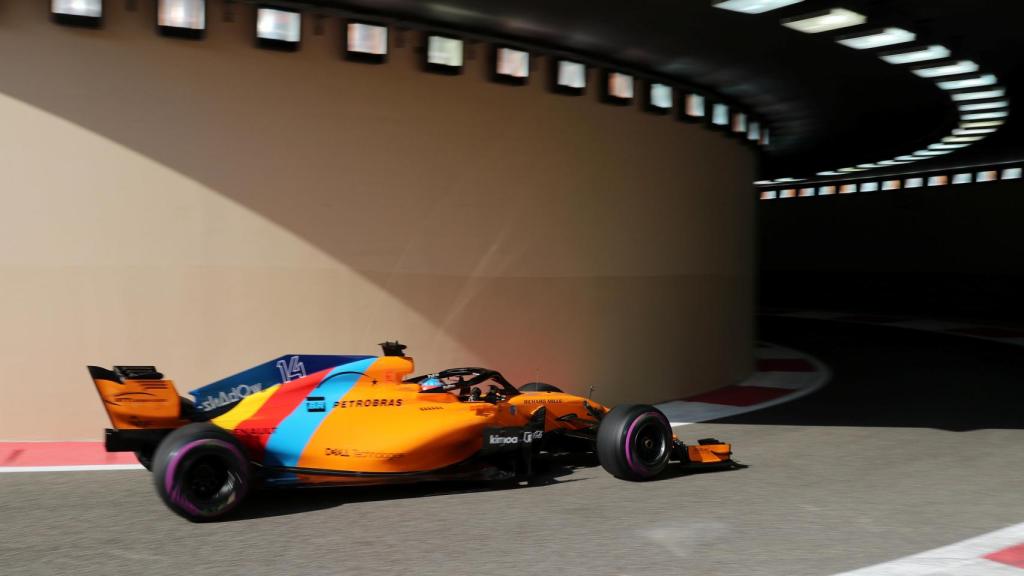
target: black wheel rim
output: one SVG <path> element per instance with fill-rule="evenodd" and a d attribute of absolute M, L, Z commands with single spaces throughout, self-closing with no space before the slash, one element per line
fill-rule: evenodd
<path fill-rule="evenodd" d="M 642 465 L 649 468 L 659 466 L 667 451 L 667 444 L 665 434 L 658 422 L 650 421 L 642 424 L 636 431 L 633 440 L 634 453 Z"/>
<path fill-rule="evenodd" d="M 234 491 L 236 483 L 236 479 L 226 462 L 222 458 L 212 455 L 205 455 L 195 460 L 186 470 L 182 482 L 189 499 L 199 505 L 215 503 Z"/>

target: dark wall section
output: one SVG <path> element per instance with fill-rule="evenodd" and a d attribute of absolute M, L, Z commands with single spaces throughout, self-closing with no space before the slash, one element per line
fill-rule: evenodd
<path fill-rule="evenodd" d="M 759 202 L 760 230 L 760 307 L 793 307 L 905 313 L 996 319 L 1024 319 L 1024 232 L 1020 223 L 1024 212 L 1024 180 L 883 192 Z"/>

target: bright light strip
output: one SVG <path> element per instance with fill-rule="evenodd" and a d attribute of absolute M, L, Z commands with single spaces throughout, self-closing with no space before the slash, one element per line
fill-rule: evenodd
<path fill-rule="evenodd" d="M 558 86 L 580 90 L 584 89 L 586 84 L 586 66 L 578 62 L 566 60 L 559 60 L 558 64 L 556 81 Z"/>
<path fill-rule="evenodd" d="M 962 136 L 976 135 L 985 134 L 990 134 L 996 132 L 998 128 L 986 128 L 970 129 L 958 128 L 953 130 L 953 135 Z"/>
<path fill-rule="evenodd" d="M 687 116 L 697 118 L 706 116 L 706 104 L 705 97 L 699 94 L 690 93 L 685 96 L 685 112 Z"/>
<path fill-rule="evenodd" d="M 453 67 L 461 67 L 463 64 L 463 40 L 435 35 L 430 35 L 428 38 L 427 62 L 435 65 Z"/>
<path fill-rule="evenodd" d="M 760 141 L 761 130 L 760 123 L 761 122 L 753 121 L 749 123 L 749 129 L 747 135 L 747 140 L 752 141 Z"/>
<path fill-rule="evenodd" d="M 820 172 L 816 174 L 819 176 L 840 176 L 844 174 L 842 172 L 832 171 L 826 171 L 824 172 Z"/>
<path fill-rule="evenodd" d="M 773 183 L 773 181 L 771 180 L 759 180 L 761 181 L 756 181 L 755 180 L 754 185 L 769 185 Z"/>
<path fill-rule="evenodd" d="M 912 70 L 915 75 L 924 78 L 931 78 L 976 72 L 980 69 L 979 65 L 972 61 L 966 60 L 962 60 L 955 63 L 932 67 L 923 68 Z"/>
<path fill-rule="evenodd" d="M 267 8 L 258 8 L 257 15 L 257 36 L 262 39 L 284 42 L 299 43 L 301 35 L 301 14 L 297 12 Z"/>
<path fill-rule="evenodd" d="M 1002 126 L 1005 122 L 1005 120 L 993 120 L 989 121 L 969 122 L 961 122 L 961 128 L 968 129 L 982 128 L 997 127 Z"/>
<path fill-rule="evenodd" d="M 1008 107 L 1009 102 L 1005 100 L 1000 101 L 968 104 L 959 105 L 959 111 L 971 111 L 995 109 Z"/>
<path fill-rule="evenodd" d="M 899 156 L 894 159 L 900 161 L 911 162 L 916 161 L 920 159 L 912 155 L 902 155 L 904 156 Z"/>
<path fill-rule="evenodd" d="M 871 49 L 913 41 L 917 38 L 915 33 L 899 28 L 886 28 L 879 32 L 845 38 L 837 40 L 838 43 L 851 48 L 860 50 Z"/>
<path fill-rule="evenodd" d="M 911 162 L 904 161 L 888 160 L 884 160 L 886 161 L 881 161 L 877 163 L 884 166 L 886 166 L 899 165 L 911 163 Z"/>
<path fill-rule="evenodd" d="M 801 182 L 807 179 L 799 178 L 785 177 L 783 178 L 779 178 L 774 181 L 776 183 L 790 183 Z"/>
<path fill-rule="evenodd" d="M 729 110 L 727 105 L 722 103 L 714 103 L 712 107 L 712 124 L 718 126 L 725 126 L 729 124 Z"/>
<path fill-rule="evenodd" d="M 971 78 L 959 80 L 952 80 L 937 82 L 937 86 L 945 90 L 956 90 L 995 85 L 998 81 L 997 76 L 990 74 L 986 74 Z"/>
<path fill-rule="evenodd" d="M 838 170 L 839 172 L 846 173 L 861 172 L 865 171 L 865 169 L 853 167 L 848 167 L 846 168 L 842 168 Z"/>
<path fill-rule="evenodd" d="M 804 0 L 719 0 L 713 4 L 714 7 L 748 14 L 758 14 L 795 4 Z"/>
<path fill-rule="evenodd" d="M 782 25 L 788 28 L 804 33 L 815 34 L 862 24 L 867 21 L 867 16 L 842 8 L 832 8 L 828 13 L 809 17 L 800 17 L 783 20 Z"/>
<path fill-rule="evenodd" d="M 158 7 L 158 25 L 162 27 L 195 30 L 205 30 L 205 0 L 160 0 Z"/>
<path fill-rule="evenodd" d="M 948 58 L 951 54 L 950 50 L 943 46 L 939 45 L 932 45 L 925 48 L 906 52 L 892 53 L 879 56 L 885 62 L 896 65 L 908 64 L 938 59 Z"/>
<path fill-rule="evenodd" d="M 673 90 L 671 86 L 659 83 L 654 83 L 650 85 L 649 98 L 649 102 L 651 106 L 663 110 L 667 110 L 672 108 L 673 100 Z"/>
<path fill-rule="evenodd" d="M 503 47 L 497 49 L 497 56 L 496 73 L 501 76 L 505 76 L 513 78 L 523 79 L 529 77 L 529 52 Z"/>
<path fill-rule="evenodd" d="M 388 32 L 388 27 L 355 22 L 350 22 L 347 26 L 347 50 L 352 53 L 367 54 L 378 56 L 386 55 L 388 42 L 387 38 Z"/>
<path fill-rule="evenodd" d="M 970 144 L 966 143 L 936 143 L 928 146 L 928 149 L 933 150 L 951 150 L 958 149 L 970 146 Z"/>
<path fill-rule="evenodd" d="M 951 142 L 957 143 L 958 142 L 974 142 L 982 140 L 986 137 L 984 136 L 948 136 L 943 138 L 942 142 L 950 143 Z"/>
<path fill-rule="evenodd" d="M 1000 111 L 986 112 L 965 114 L 961 115 L 961 120 L 969 121 L 978 120 L 986 120 L 1004 118 L 1008 117 L 1009 112 L 1005 110 Z"/>
<path fill-rule="evenodd" d="M 880 165 L 872 163 L 868 163 L 870 164 L 863 164 L 857 165 L 858 168 L 869 169 L 875 169 L 881 167 Z"/>
<path fill-rule="evenodd" d="M 931 157 L 943 155 L 948 154 L 952 152 L 952 150 L 920 150 L 916 152 L 915 151 L 914 156 L 923 157 Z"/>
<path fill-rule="evenodd" d="M 748 129 L 748 123 L 747 114 L 740 112 L 733 113 L 731 127 L 732 131 L 736 133 L 746 133 Z"/>
<path fill-rule="evenodd" d="M 999 88 L 995 89 L 982 91 L 954 94 L 950 97 L 955 101 L 964 101 L 975 100 L 1004 97 L 1006 93 L 1005 89 Z"/>
<path fill-rule="evenodd" d="M 52 0 L 51 5 L 51 11 L 55 14 L 91 18 L 98 18 L 102 17 L 102 0 Z"/>

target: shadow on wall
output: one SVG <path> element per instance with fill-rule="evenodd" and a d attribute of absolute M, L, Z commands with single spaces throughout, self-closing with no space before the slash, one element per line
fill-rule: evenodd
<path fill-rule="evenodd" d="M 470 45 L 466 73 L 453 78 L 420 71 L 419 33 L 392 31 L 392 52 L 386 65 L 366 65 L 342 60 L 340 23 L 330 19 L 319 37 L 307 25 L 301 51 L 291 54 L 253 48 L 251 7 L 235 5 L 235 22 L 223 22 L 220 2 L 210 2 L 208 39 L 196 42 L 157 36 L 151 3 L 139 3 L 137 13 L 109 5 L 102 30 L 69 29 L 49 22 L 45 4 L 14 3 L 0 8 L 0 54 L 5 54 L 0 92 L 114 141 L 256 213 L 316 248 L 335 263 L 239 263 L 237 267 L 279 267 L 290 288 L 255 299 L 263 306 L 324 309 L 318 332 L 339 335 L 323 352 L 368 352 L 377 338 L 413 338 L 411 351 L 429 362 L 487 363 L 508 371 L 515 382 L 540 376 L 584 390 L 589 383 L 606 386 L 605 401 L 662 399 L 739 380 L 750 366 L 754 153 L 733 140 L 661 117 L 599 104 L 593 94 L 575 98 L 546 94 L 540 70 L 525 88 L 486 83 L 486 47 Z M 235 267 L 231 254 L 259 250 L 261 239 L 237 236 L 206 221 L 204 238 L 123 238 L 146 254 L 151 245 L 179 242 L 199 247 L 173 264 L 201 268 L 200 291 Z M 428 321 L 434 332 L 411 329 L 402 316 L 374 309 L 390 304 L 343 287 L 302 288 L 317 281 L 318 268 L 338 266 L 367 280 Z M 134 182 L 128 173 L 110 208 L 137 226 L 139 219 L 172 224 L 176 218 L 215 218 L 206 214 L 130 212 L 116 207 L 118 194 L 130 204 Z M 228 342 L 208 343 L 193 354 L 207 357 L 259 346 L 262 338 L 247 326 L 237 326 Z M 59 253 L 62 244 L 78 242 L 78 229 L 64 221 L 42 219 L 37 229 Z M 212 312 L 262 287 L 238 285 L 215 300 L 196 294 Z M 139 258 L 102 264 L 150 274 L 168 264 Z M 15 151 L 59 172 L 64 162 L 43 150 Z M 368 340 L 359 351 L 336 348 L 354 332 Z M 41 186 L 26 192 L 59 199 L 70 191 Z M 346 323 L 345 307 L 363 308 L 359 327 Z M 300 321 L 281 330 L 304 331 Z M 94 179 L 90 167 L 75 178 Z M 113 348 L 96 347 L 96 352 L 109 357 Z M 14 138 L 0 144 L 17 148 Z M 623 381 L 625 369 L 636 381 Z"/>

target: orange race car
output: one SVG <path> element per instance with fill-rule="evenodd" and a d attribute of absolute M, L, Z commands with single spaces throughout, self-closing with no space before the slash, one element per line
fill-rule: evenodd
<path fill-rule="evenodd" d="M 509 480 L 528 478 L 533 472 L 532 461 L 539 452 L 595 451 L 602 466 L 613 475 L 628 480 L 644 480 L 660 474 L 671 459 L 694 465 L 731 465 L 731 446 L 709 438 L 687 447 L 674 436 L 667 417 L 651 405 L 624 405 L 611 409 L 589 399 L 564 393 L 549 384 L 531 383 L 516 389 L 499 372 L 480 368 L 457 368 L 410 379 L 415 364 L 398 342 L 383 343 L 384 357 L 287 355 L 192 392 L 196 402 L 179 396 L 173 384 L 150 366 L 88 367 L 114 428 L 106 430 L 107 451 L 134 451 L 143 465 L 152 470 L 158 493 L 171 510 L 192 521 L 215 520 L 238 506 L 255 482 L 271 486 L 306 485 L 356 485 L 462 479 Z"/>

